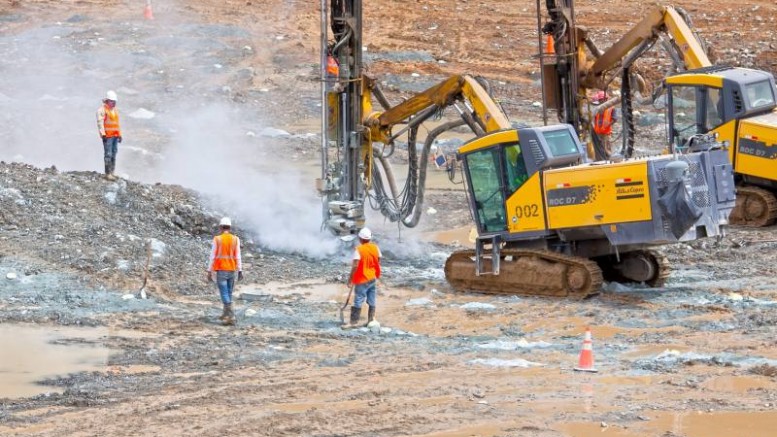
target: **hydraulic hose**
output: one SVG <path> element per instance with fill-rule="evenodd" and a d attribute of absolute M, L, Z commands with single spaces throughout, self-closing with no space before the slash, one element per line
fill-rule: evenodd
<path fill-rule="evenodd" d="M 411 228 L 417 226 L 420 220 L 424 200 L 425 188 L 425 183 L 428 165 L 429 152 L 433 143 L 439 135 L 447 131 L 466 124 L 465 120 L 455 120 L 441 125 L 430 131 L 425 141 L 420 160 L 420 172 L 418 182 L 418 193 L 414 203 L 413 214 L 410 220 L 403 220 L 404 225 Z"/>
<path fill-rule="evenodd" d="M 633 155 L 635 140 L 633 113 L 630 76 L 630 67 L 625 67 L 622 72 L 621 85 L 622 123 L 622 138 L 623 144 L 621 152 L 624 158 L 629 158 Z"/>

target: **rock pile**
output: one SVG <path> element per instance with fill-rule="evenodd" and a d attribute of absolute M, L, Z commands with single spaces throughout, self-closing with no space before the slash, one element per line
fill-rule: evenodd
<path fill-rule="evenodd" d="M 213 293 L 212 286 L 204 282 L 207 257 L 220 214 L 208 208 L 195 192 L 176 186 L 158 184 L 151 185 L 122 180 L 106 182 L 100 174 L 92 172 L 60 172 L 53 168 L 42 170 L 29 165 L 3 162 L 0 166 L 0 254 L 43 261 L 53 270 L 74 271 L 97 283 L 129 291 L 139 289 L 146 257 L 146 245 L 151 247 L 150 284 L 149 292 L 192 294 Z M 319 261 L 313 262 L 297 256 L 270 252 L 254 244 L 250 235 L 236 227 L 236 233 L 244 238 L 243 253 L 246 275 L 251 280 L 257 281 L 302 279 L 325 275 L 333 267 Z"/>

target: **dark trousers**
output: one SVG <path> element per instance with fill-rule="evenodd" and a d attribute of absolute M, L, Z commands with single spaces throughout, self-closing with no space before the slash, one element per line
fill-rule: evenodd
<path fill-rule="evenodd" d="M 104 152 L 105 174 L 112 174 L 115 169 L 116 157 L 118 150 L 118 137 L 105 137 L 103 140 Z"/>

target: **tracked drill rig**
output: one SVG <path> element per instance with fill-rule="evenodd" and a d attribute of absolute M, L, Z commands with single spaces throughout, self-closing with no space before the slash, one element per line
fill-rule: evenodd
<path fill-rule="evenodd" d="M 636 62 L 658 43 L 672 62 L 670 71 L 675 72 L 698 68 L 710 65 L 706 45 L 700 36 L 691 29 L 689 16 L 685 11 L 668 6 L 658 6 L 652 9 L 622 37 L 606 50 L 601 49 L 590 36 L 587 28 L 576 23 L 575 18 L 574 0 L 545 0 L 547 19 L 540 32 L 549 36 L 554 50 L 547 50 L 540 57 L 542 70 L 543 110 L 555 110 L 559 121 L 572 124 L 584 141 L 597 138 L 592 132 L 593 117 L 599 112 L 616 105 L 620 105 L 623 113 L 622 123 L 623 127 L 621 155 L 628 158 L 633 155 L 635 139 L 634 134 L 633 106 L 635 98 L 642 104 L 653 103 L 662 93 L 664 85 L 659 82 L 656 87 L 644 77 Z M 619 93 L 603 104 L 591 109 L 589 96 L 591 89 L 608 91 L 619 87 Z M 599 148 L 591 154 L 598 159 L 608 159 Z M 538 22 L 542 21 L 540 4 L 537 0 Z"/>
<path fill-rule="evenodd" d="M 541 55 L 544 108 L 555 110 L 559 121 L 572 124 L 582 139 L 589 143 L 589 154 L 599 159 L 608 159 L 591 128 L 595 114 L 620 103 L 622 115 L 622 144 L 620 155 L 631 158 L 635 144 L 634 101 L 644 104 L 653 102 L 666 91 L 667 111 L 667 146 L 668 150 L 693 148 L 693 142 L 700 136 L 713 134 L 728 150 L 737 182 L 737 202 L 731 217 L 732 223 L 753 226 L 767 226 L 777 222 L 777 92 L 773 75 L 766 71 L 715 65 L 711 62 L 705 42 L 693 29 L 689 15 L 681 9 L 670 6 L 657 6 L 649 10 L 645 17 L 606 50 L 600 49 L 590 37 L 587 29 L 575 22 L 574 0 L 545 0 L 547 19 L 541 31 L 552 38 L 555 53 Z M 637 61 L 657 43 L 672 62 L 666 78 L 652 85 L 641 73 Z M 590 90 L 606 90 L 620 87 L 620 94 L 592 110 L 588 97 Z M 537 0 L 538 14 L 541 2 Z"/>
<path fill-rule="evenodd" d="M 369 203 L 391 221 L 411 227 L 419 223 L 429 148 L 440 133 L 462 126 L 470 128 L 473 138 L 458 150 L 470 211 L 478 231 L 474 250 L 454 252 L 445 263 L 445 276 L 454 289 L 496 293 L 583 297 L 598 292 L 603 280 L 636 281 L 659 287 L 668 275 L 668 263 L 651 246 L 721 235 L 734 204 L 733 177 L 726 153 L 711 137 L 699 142 L 697 153 L 610 162 L 592 162 L 570 123 L 536 127 L 514 127 L 479 79 L 468 76 L 454 76 L 393 106 L 374 81 L 363 73 L 361 62 L 361 0 L 334 0 L 322 2 L 322 177 L 317 181 L 324 205 L 323 225 L 339 236 L 353 236 L 364 223 L 364 207 Z M 402 189 L 397 186 L 389 160 L 399 136 L 407 132 L 409 170 Z M 418 155 L 417 138 L 420 126 L 446 109 L 453 108 L 460 117 L 431 129 Z M 374 99 L 382 108 L 373 108 Z"/>

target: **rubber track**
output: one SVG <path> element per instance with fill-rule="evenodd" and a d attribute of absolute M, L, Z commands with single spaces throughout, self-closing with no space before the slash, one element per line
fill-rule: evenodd
<path fill-rule="evenodd" d="M 664 286 L 671 272 L 671 267 L 667 258 L 662 254 L 656 251 L 650 250 L 640 251 L 651 257 L 657 269 L 657 275 L 652 279 L 646 282 L 647 285 L 654 288 L 659 288 Z"/>
<path fill-rule="evenodd" d="M 455 290 L 467 292 L 472 291 L 492 294 L 529 295 L 584 298 L 599 293 L 603 282 L 602 272 L 597 263 L 589 259 L 561 254 L 543 250 L 505 249 L 501 251 L 500 275 L 489 275 L 475 276 L 474 250 L 456 251 L 447 259 L 445 266 L 445 277 Z M 571 266 L 586 271 L 588 283 L 581 289 L 576 291 L 562 284 Z M 454 264 L 466 264 L 466 271 L 459 271 L 453 276 Z M 505 261 L 505 256 L 513 256 L 513 261 Z M 535 279 L 543 278 L 548 281 L 543 283 L 539 280 L 531 281 Z M 467 279 L 459 279 L 462 277 L 470 277 Z M 520 259 L 520 265 L 515 264 Z"/>
<path fill-rule="evenodd" d="M 753 227 L 763 227 L 773 225 L 777 219 L 777 199 L 773 193 L 764 189 L 752 186 L 738 186 L 736 195 L 737 199 L 735 208 L 730 215 L 729 222 L 732 224 Z M 763 204 L 767 212 L 760 217 L 749 219 L 745 217 L 746 212 L 744 205 L 751 201 L 757 201 Z"/>

